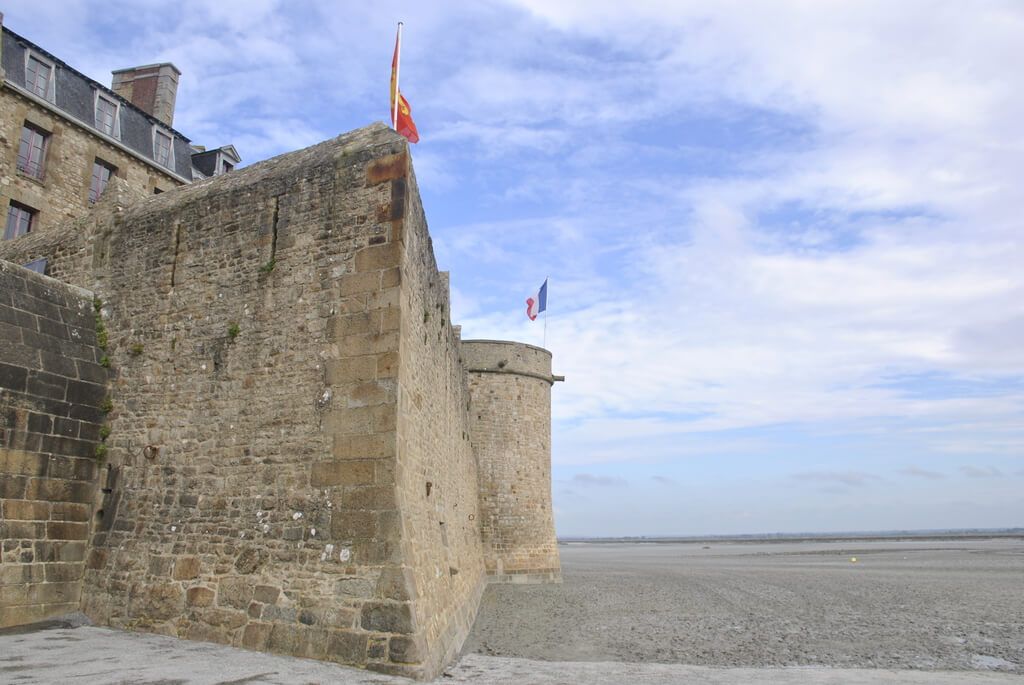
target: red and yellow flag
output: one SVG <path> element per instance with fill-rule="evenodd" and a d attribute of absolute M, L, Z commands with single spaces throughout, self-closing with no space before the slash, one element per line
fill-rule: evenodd
<path fill-rule="evenodd" d="M 411 108 L 399 89 L 398 85 L 400 54 L 401 24 L 399 24 L 392 64 L 390 95 L 391 113 L 391 119 L 394 130 L 405 137 L 412 143 L 417 143 L 419 139 L 418 131 L 411 115 Z"/>

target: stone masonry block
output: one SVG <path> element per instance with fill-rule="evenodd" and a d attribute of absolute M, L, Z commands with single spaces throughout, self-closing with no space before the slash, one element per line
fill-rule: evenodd
<path fill-rule="evenodd" d="M 336 435 L 333 437 L 332 454 L 336 459 L 386 459 L 395 455 L 395 433 L 391 432 L 369 434 Z"/>
<path fill-rule="evenodd" d="M 390 380 L 364 382 L 344 389 L 344 397 L 347 407 L 357 407 L 393 403 L 396 399 L 396 391 L 395 382 Z"/>
<path fill-rule="evenodd" d="M 63 522 L 58 521 L 46 523 L 46 535 L 49 540 L 86 540 L 88 536 L 88 525 L 85 523 Z"/>
<path fill-rule="evenodd" d="M 254 585 L 243 578 L 235 578 L 229 577 L 221 579 L 218 585 L 217 596 L 217 604 L 220 605 L 243 610 L 247 608 L 253 597 Z"/>
<path fill-rule="evenodd" d="M 45 565 L 46 569 L 45 575 L 47 582 L 72 582 L 81 580 L 84 573 L 83 565 L 78 563 L 52 563 Z"/>
<path fill-rule="evenodd" d="M 376 373 L 378 379 L 385 378 L 393 378 L 397 377 L 399 365 L 399 355 L 397 351 L 391 351 L 377 356 L 377 368 Z"/>
<path fill-rule="evenodd" d="M 390 242 L 382 244 L 365 247 L 355 253 L 355 266 L 356 272 L 374 272 L 399 266 L 401 262 L 402 252 L 402 244 L 397 242 Z"/>
<path fill-rule="evenodd" d="M 345 488 L 341 500 L 341 505 L 348 510 L 354 510 L 367 509 L 372 510 L 392 508 L 396 506 L 396 496 L 394 484 L 352 487 Z"/>
<path fill-rule="evenodd" d="M 313 487 L 328 487 L 342 485 L 362 485 L 375 483 L 375 466 L 373 461 L 345 460 L 333 460 L 314 463 L 311 469 L 310 482 Z"/>
<path fill-rule="evenodd" d="M 49 519 L 50 515 L 50 507 L 49 503 L 36 501 L 14 500 L 4 500 L 2 508 L 3 518 L 9 520 L 21 520 L 44 521 Z"/>
<path fill-rule="evenodd" d="M 345 356 L 354 356 L 386 353 L 398 349 L 399 341 L 398 332 L 393 330 L 388 332 L 356 333 L 339 337 L 338 342 L 340 349 Z"/>
<path fill-rule="evenodd" d="M 381 288 L 386 289 L 398 287 L 401 283 L 401 269 L 398 267 L 393 267 L 383 271 L 381 275 Z"/>
<path fill-rule="evenodd" d="M 242 646 L 248 649 L 257 650 L 262 650 L 266 649 L 271 630 L 273 625 L 265 623 L 250 623 L 246 625 L 242 638 Z"/>
<path fill-rule="evenodd" d="M 404 602 L 416 599 L 415 583 L 412 569 L 405 567 L 386 567 L 382 572 L 378 580 L 376 588 L 376 594 L 378 598 Z"/>
<path fill-rule="evenodd" d="M 281 592 L 280 588 L 266 585 L 256 585 L 254 592 L 254 600 L 266 604 L 275 604 Z"/>
<path fill-rule="evenodd" d="M 327 382 L 333 385 L 342 385 L 355 382 L 372 380 L 376 378 L 377 355 L 367 355 L 363 356 L 343 358 L 326 362 Z"/>
<path fill-rule="evenodd" d="M 396 420 L 396 408 L 394 404 L 387 404 L 364 407 L 354 407 L 334 410 L 328 413 L 324 421 L 324 429 L 328 432 L 344 435 L 369 434 L 389 432 L 395 430 Z"/>
<path fill-rule="evenodd" d="M 389 659 L 394 662 L 403 663 L 417 663 L 423 661 L 423 651 L 421 646 L 417 640 L 411 637 L 401 636 L 393 636 L 389 642 Z"/>
<path fill-rule="evenodd" d="M 46 473 L 47 458 L 43 455 L 33 452 L 10 449 L 0 448 L 0 472 L 6 477 L 13 475 L 40 476 Z"/>
<path fill-rule="evenodd" d="M 89 519 L 90 509 L 88 505 L 84 504 L 61 502 L 56 502 L 51 504 L 51 519 L 56 520 L 82 522 L 87 522 Z"/>
<path fill-rule="evenodd" d="M 302 630 L 298 627 L 276 622 L 272 627 L 267 643 L 267 649 L 271 651 L 286 654 L 295 654 L 299 651 L 301 642 Z"/>
<path fill-rule="evenodd" d="M 188 589 L 186 599 L 188 606 L 205 607 L 213 606 L 215 595 L 213 590 L 207 587 L 197 586 Z"/>
<path fill-rule="evenodd" d="M 330 633 L 328 644 L 327 659 L 341 663 L 360 664 L 365 662 L 369 635 L 364 632 L 357 632 L 345 630 L 335 630 Z"/>
<path fill-rule="evenodd" d="M 0 388 L 7 389 L 16 392 L 24 392 L 26 385 L 28 373 L 26 368 L 14 366 L 8 364 L 0 363 Z"/>
<path fill-rule="evenodd" d="M 379 271 L 365 271 L 360 273 L 348 274 L 341 277 L 338 282 L 339 293 L 342 297 L 376 291 L 381 288 L 381 275 Z"/>
<path fill-rule="evenodd" d="M 361 625 L 366 630 L 393 633 L 408 634 L 414 632 L 414 623 L 410 605 L 405 603 L 368 602 L 362 606 Z"/>
<path fill-rule="evenodd" d="M 372 334 L 381 332 L 381 316 L 379 311 L 366 311 L 340 315 L 334 318 L 336 340 L 343 340 L 346 336 Z"/>
<path fill-rule="evenodd" d="M 173 580 L 186 580 L 193 579 L 199 576 L 200 568 L 200 558 L 193 556 L 183 556 L 175 559 L 172 574 Z"/>
<path fill-rule="evenodd" d="M 375 538 L 377 534 L 377 516 L 375 512 L 369 511 L 336 511 L 332 512 L 331 521 L 331 533 L 334 539 L 343 540 L 362 539 L 366 540 Z"/>

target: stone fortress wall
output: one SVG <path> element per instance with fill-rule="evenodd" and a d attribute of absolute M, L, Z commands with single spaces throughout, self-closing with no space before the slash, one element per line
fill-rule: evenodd
<path fill-rule="evenodd" d="M 531 360 L 512 364 L 537 373 L 513 378 L 508 388 L 467 369 L 474 344 L 462 343 L 450 322 L 447 275 L 437 270 L 405 140 L 380 124 L 223 176 L 144 199 L 123 184 L 107 191 L 94 212 L 74 224 L 75 232 L 48 230 L 0 245 L 0 259 L 48 258 L 53 272 L 96 292 L 110 366 L 109 456 L 97 467 L 104 486 L 92 508 L 105 512 L 91 527 L 80 605 L 96 622 L 345 663 L 420 678 L 434 677 L 456 655 L 472 624 L 487 574 L 546 574 L 553 579 L 559 570 L 550 511 L 550 354 L 516 345 Z M 476 388 L 486 388 L 489 424 L 525 422 L 538 438 L 520 442 L 524 467 L 513 475 L 514 450 L 496 451 L 497 429 L 485 438 Z M 487 492 L 512 492 L 511 486 L 489 483 L 491 477 L 523 478 L 512 499 L 496 506 Z M 530 523 L 520 551 L 511 529 L 517 520 Z M 529 512 L 514 520 L 517 494 Z M 3 577 L 17 577 L 3 557 Z"/>
<path fill-rule="evenodd" d="M 0 539 L 0 627 L 22 624 L 77 610 L 80 599 L 87 540 L 94 513 L 99 524 L 105 514 L 93 506 L 96 494 L 97 452 L 104 418 L 103 403 L 107 396 L 107 370 L 99 363 L 103 352 L 97 347 L 92 293 L 4 262 L 0 262 Z"/>
<path fill-rule="evenodd" d="M 506 341 L 473 340 L 463 342 L 464 363 L 467 370 L 472 401 L 470 410 L 472 425 L 470 432 L 481 472 L 480 487 L 481 524 L 486 572 L 496 581 L 517 583 L 538 582 L 560 582 L 561 574 L 557 543 L 551 532 L 554 528 L 551 496 L 551 425 L 550 394 L 553 381 L 550 351 L 526 344 Z"/>

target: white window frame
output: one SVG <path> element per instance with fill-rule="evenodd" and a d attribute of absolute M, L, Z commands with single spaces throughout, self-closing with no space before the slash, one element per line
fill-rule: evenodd
<path fill-rule="evenodd" d="M 25 120 L 22 125 L 21 133 L 19 137 L 17 161 L 17 169 L 19 173 L 40 182 L 45 180 L 47 157 L 51 140 L 52 132 L 46 130 L 36 125 L 30 121 Z M 21 143 L 26 129 L 31 131 L 36 135 L 40 136 L 42 143 L 40 151 L 40 157 L 36 165 L 37 169 L 34 172 L 30 167 L 26 168 L 22 166 Z M 29 153 L 29 157 L 25 160 L 26 164 L 32 164 L 31 147 Z"/>
<path fill-rule="evenodd" d="M 117 174 L 118 168 L 102 159 L 97 157 L 94 161 L 90 176 L 90 184 L 88 194 L 88 200 L 90 205 L 98 202 L 109 183 Z M 95 172 L 97 166 L 105 169 L 110 173 L 103 186 L 95 196 L 93 196 L 93 182 L 96 177 Z"/>
<path fill-rule="evenodd" d="M 174 170 L 175 166 L 174 141 L 174 136 L 158 127 L 153 125 L 152 150 L 153 153 L 152 157 L 154 162 L 169 169 Z M 164 135 L 169 141 L 169 146 L 168 159 L 166 164 L 160 161 L 157 154 L 157 139 L 158 135 Z"/>
<path fill-rule="evenodd" d="M 5 220 L 5 227 L 4 232 L 0 237 L 4 241 L 13 240 L 24 235 L 28 235 L 35 227 L 39 211 L 21 203 L 11 200 L 8 205 Z M 12 209 L 16 209 L 20 211 L 28 214 L 29 220 L 25 231 L 14 235 L 8 235 L 10 218 Z"/>
<path fill-rule="evenodd" d="M 55 92 L 56 66 L 53 61 L 38 53 L 29 48 L 25 50 L 24 76 L 25 82 L 25 89 L 34 95 L 39 95 L 29 86 L 28 79 L 28 70 L 30 59 L 34 59 L 48 66 L 50 70 L 50 75 L 47 84 L 47 91 L 45 96 L 41 96 L 48 102 L 55 102 Z"/>
<path fill-rule="evenodd" d="M 97 130 L 104 134 L 112 137 L 119 141 L 121 136 L 120 127 L 120 102 L 113 98 L 103 94 L 97 89 L 95 93 L 93 110 L 94 114 L 94 125 Z M 100 98 L 114 106 L 113 132 L 108 133 L 99 127 L 98 120 L 98 108 Z"/>

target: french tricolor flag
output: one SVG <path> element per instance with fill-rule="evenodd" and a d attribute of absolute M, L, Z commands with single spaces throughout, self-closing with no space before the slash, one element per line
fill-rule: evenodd
<path fill-rule="evenodd" d="M 531 321 L 535 320 L 540 313 L 546 311 L 547 289 L 547 278 L 537 292 L 526 300 L 527 308 L 526 313 Z"/>

